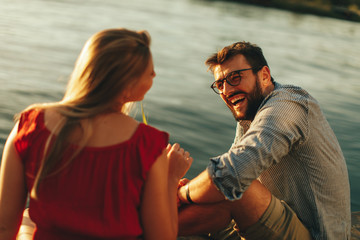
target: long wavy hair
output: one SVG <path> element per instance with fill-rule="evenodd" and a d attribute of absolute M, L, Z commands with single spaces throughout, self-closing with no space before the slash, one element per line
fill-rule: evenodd
<path fill-rule="evenodd" d="M 59 102 L 48 104 L 35 104 L 24 110 L 52 108 L 57 110 L 63 117 L 58 123 L 54 131 L 57 135 L 53 142 L 54 133 L 50 136 L 46 143 L 42 161 L 36 174 L 33 188 L 31 191 L 31 196 L 37 199 L 38 187 L 42 180 L 48 176 L 56 174 L 65 168 L 81 150 L 86 144 L 92 132 L 92 118 L 100 114 L 111 112 L 121 112 L 125 114 L 129 112 L 131 103 L 126 101 L 128 91 L 126 90 L 137 84 L 137 81 L 144 72 L 151 58 L 150 45 L 150 35 L 145 31 L 133 31 L 125 29 L 107 29 L 99 32 L 93 35 L 85 44 L 76 62 L 74 69 L 72 73 L 63 99 Z M 79 147 L 77 151 L 73 153 L 71 157 L 62 162 L 63 154 L 69 144 L 69 136 L 76 129 L 81 129 L 81 135 L 77 144 Z"/>

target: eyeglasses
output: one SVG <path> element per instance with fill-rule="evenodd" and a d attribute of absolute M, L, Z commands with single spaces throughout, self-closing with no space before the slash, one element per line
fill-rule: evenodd
<path fill-rule="evenodd" d="M 250 68 L 237 70 L 230 73 L 224 78 L 216 81 L 212 83 L 210 87 L 212 88 L 215 93 L 220 94 L 223 92 L 224 84 L 225 80 L 230 86 L 235 86 L 239 85 L 242 79 L 241 78 L 240 72 L 247 71 L 247 70 L 260 69 L 260 67 L 256 67 L 254 68 Z"/>

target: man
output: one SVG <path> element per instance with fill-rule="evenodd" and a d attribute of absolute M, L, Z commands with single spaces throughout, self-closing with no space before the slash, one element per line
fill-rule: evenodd
<path fill-rule="evenodd" d="M 179 209 L 180 235 L 189 235 L 215 232 L 227 226 L 232 219 L 235 221 L 236 234 L 247 239 L 350 239 L 351 220 L 349 184 L 346 163 L 337 140 L 315 99 L 304 90 L 298 87 L 276 83 L 271 76 L 269 67 L 259 47 L 248 42 L 238 42 L 224 48 L 210 57 L 206 62 L 215 77 L 215 82 L 210 86 L 225 102 L 238 122 L 235 140 L 228 152 L 211 159 L 207 169 L 185 185 L 179 188 L 178 197 L 183 206 Z"/>

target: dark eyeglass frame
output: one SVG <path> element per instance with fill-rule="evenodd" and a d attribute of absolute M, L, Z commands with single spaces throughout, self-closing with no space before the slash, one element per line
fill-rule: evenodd
<path fill-rule="evenodd" d="M 223 87 L 224 85 L 225 80 L 230 86 L 235 86 L 239 85 L 242 79 L 240 73 L 241 72 L 249 70 L 259 69 L 259 70 L 263 67 L 251 67 L 253 68 L 249 68 L 237 70 L 233 71 L 230 73 L 224 78 L 213 82 L 210 87 L 211 87 L 216 94 L 222 94 L 222 89 L 224 88 L 220 89 L 216 87 L 216 83 L 217 83 L 221 82 Z M 234 83 L 231 78 L 229 81 L 229 77 L 235 75 L 233 74 L 237 74 L 239 80 L 235 82 Z"/>

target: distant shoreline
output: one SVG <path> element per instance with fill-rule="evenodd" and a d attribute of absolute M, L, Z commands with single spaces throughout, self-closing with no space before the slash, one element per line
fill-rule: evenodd
<path fill-rule="evenodd" d="M 284 0 L 222 0 L 225 1 L 235 2 L 266 7 L 276 8 L 279 9 L 286 10 L 297 13 L 306 14 L 310 14 L 314 15 L 334 18 L 356 22 L 360 22 L 360 7 L 357 3 L 350 6 L 344 6 L 321 3 L 321 4 L 317 1 L 308 1 L 294 0 L 290 1 Z M 210 1 L 220 1 L 218 0 L 207 0 Z"/>

